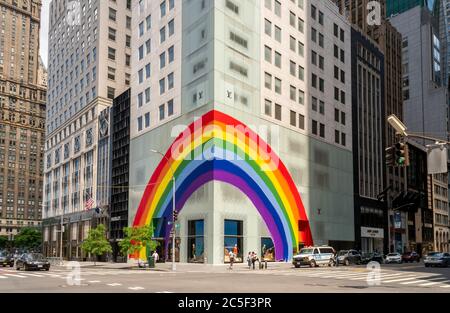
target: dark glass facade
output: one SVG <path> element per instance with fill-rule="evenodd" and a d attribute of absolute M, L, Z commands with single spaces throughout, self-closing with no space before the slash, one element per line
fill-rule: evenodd
<path fill-rule="evenodd" d="M 114 261 L 126 261 L 126 256 L 118 260 L 119 252 L 117 241 L 123 237 L 123 228 L 128 226 L 129 170 L 129 160 L 130 126 L 130 89 L 120 95 L 113 101 L 111 124 L 112 122 L 111 133 L 111 187 L 110 238 L 113 248 L 113 257 Z"/>

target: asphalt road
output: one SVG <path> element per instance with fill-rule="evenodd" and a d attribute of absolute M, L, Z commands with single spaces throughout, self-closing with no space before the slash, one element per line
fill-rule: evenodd
<path fill-rule="evenodd" d="M 288 265 L 266 270 L 249 270 L 243 266 L 237 267 L 233 270 L 229 270 L 224 267 L 213 270 L 200 266 L 193 270 L 180 270 L 175 273 L 169 272 L 142 270 L 81 268 L 80 279 L 69 279 L 71 272 L 64 268 L 53 267 L 49 272 L 25 272 L 7 268 L 0 268 L 0 293 L 17 292 L 23 293 L 32 292 L 39 292 L 50 293 L 56 292 L 69 293 L 134 293 L 138 292 L 153 293 L 176 293 L 180 292 L 203 293 L 263 293 L 272 292 L 277 293 L 334 292 L 343 293 L 356 292 L 368 292 L 373 293 L 386 292 L 390 293 L 401 292 L 450 293 L 450 268 L 426 268 L 420 263 L 397 265 L 382 265 L 379 273 L 371 271 L 364 266 L 304 268 L 296 269 Z"/>

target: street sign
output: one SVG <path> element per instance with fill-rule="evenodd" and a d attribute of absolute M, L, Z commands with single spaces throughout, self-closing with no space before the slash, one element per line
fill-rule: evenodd
<path fill-rule="evenodd" d="M 431 145 L 427 146 L 428 162 L 427 166 L 428 170 L 428 174 L 430 175 L 434 174 L 447 173 L 448 169 L 447 163 L 448 161 L 448 152 L 446 146 L 439 144 Z"/>

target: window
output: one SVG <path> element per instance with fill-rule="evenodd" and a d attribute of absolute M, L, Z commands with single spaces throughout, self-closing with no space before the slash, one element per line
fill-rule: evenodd
<path fill-rule="evenodd" d="M 151 39 L 148 39 L 145 44 L 146 50 L 146 54 L 152 53 L 151 52 Z"/>
<path fill-rule="evenodd" d="M 271 36 L 272 34 L 272 24 L 269 20 L 265 19 L 265 33 L 266 35 Z"/>
<path fill-rule="evenodd" d="M 264 111 L 265 115 L 272 116 L 272 102 L 266 99 L 265 100 L 265 106 Z"/>
<path fill-rule="evenodd" d="M 346 135 L 345 133 L 341 133 L 341 145 L 346 146 Z"/>
<path fill-rule="evenodd" d="M 150 88 L 151 87 L 145 89 L 145 100 L 146 104 L 150 102 L 151 95 Z"/>
<path fill-rule="evenodd" d="M 311 109 L 316 112 L 317 112 L 317 107 L 318 99 L 314 97 L 312 97 L 311 105 Z"/>
<path fill-rule="evenodd" d="M 290 88 L 290 100 L 295 101 L 297 100 L 297 91 L 296 87 L 291 85 Z"/>
<path fill-rule="evenodd" d="M 169 32 L 169 37 L 173 35 L 175 30 L 174 26 L 175 27 L 174 23 L 175 23 L 174 19 L 173 18 L 168 24 Z"/>
<path fill-rule="evenodd" d="M 146 78 L 148 79 L 151 75 L 151 65 L 150 63 L 145 66 Z"/>
<path fill-rule="evenodd" d="M 159 117 L 160 121 L 164 120 L 165 116 L 165 107 L 164 105 L 160 105 L 159 108 Z"/>
<path fill-rule="evenodd" d="M 335 130 L 335 142 L 336 144 L 340 144 L 340 132 L 337 130 Z"/>
<path fill-rule="evenodd" d="M 274 10 L 276 15 L 280 17 L 281 17 L 281 3 L 279 1 L 275 0 L 275 6 Z"/>
<path fill-rule="evenodd" d="M 109 8 L 109 19 L 113 21 L 116 21 L 116 10 L 115 10 L 111 8 Z"/>
<path fill-rule="evenodd" d="M 265 87 L 268 89 L 272 89 L 272 75 L 266 72 L 265 75 Z"/>
<path fill-rule="evenodd" d="M 296 112 L 291 110 L 290 113 L 290 125 L 296 127 L 297 125 L 297 114 Z"/>
<path fill-rule="evenodd" d="M 144 22 L 141 22 L 139 25 L 139 35 L 141 38 L 144 34 Z"/>
<path fill-rule="evenodd" d="M 116 50 L 110 47 L 108 47 L 108 58 L 111 60 L 115 60 L 115 56 Z"/>
<path fill-rule="evenodd" d="M 142 131 L 143 127 L 143 123 L 142 116 L 139 116 L 137 122 L 138 120 L 138 126 L 137 124 L 138 128 L 138 131 Z"/>
<path fill-rule="evenodd" d="M 163 1 L 160 5 L 160 14 L 161 18 L 165 16 L 166 14 L 166 1 Z"/>
<path fill-rule="evenodd" d="M 171 46 L 168 50 L 168 55 L 169 63 L 172 63 L 174 60 L 174 46 Z"/>
<path fill-rule="evenodd" d="M 265 57 L 265 61 L 271 63 L 272 63 L 272 49 L 270 47 L 266 46 L 265 47 L 265 54 L 264 52 Z"/>
<path fill-rule="evenodd" d="M 143 93 L 139 93 L 138 96 L 138 106 L 139 108 L 143 106 Z"/>
<path fill-rule="evenodd" d="M 166 32 L 165 27 L 162 27 L 160 30 L 160 43 L 164 43 L 166 39 Z"/>
<path fill-rule="evenodd" d="M 224 223 L 224 262 L 228 264 L 230 260 L 229 257 L 229 252 L 233 250 L 236 246 L 238 251 L 237 256 L 234 258 L 238 260 L 243 260 L 243 253 L 242 255 L 243 247 L 243 222 L 236 220 L 225 220 Z"/>
<path fill-rule="evenodd" d="M 317 135 L 318 133 L 318 122 L 314 120 L 312 120 L 312 133 L 313 135 Z"/>
<path fill-rule="evenodd" d="M 150 113 L 146 113 L 145 116 L 145 128 L 148 128 L 150 125 Z"/>
<path fill-rule="evenodd" d="M 320 137 L 325 138 L 325 125 L 321 123 L 320 126 Z"/>
<path fill-rule="evenodd" d="M 170 100 L 168 103 L 168 116 L 172 116 L 174 113 L 174 107 L 173 102 L 174 104 L 173 100 Z"/>
<path fill-rule="evenodd" d="M 174 85 L 174 73 L 170 73 L 167 78 L 168 78 L 168 90 L 173 89 Z"/>
<path fill-rule="evenodd" d="M 138 71 L 138 74 L 139 84 L 143 83 L 143 69 L 142 69 Z"/>
<path fill-rule="evenodd" d="M 159 82 L 160 90 L 160 95 L 164 94 L 165 92 L 165 79 L 161 79 Z"/>
<path fill-rule="evenodd" d="M 110 27 L 108 29 L 108 38 L 113 41 L 117 40 L 116 39 L 116 30 Z"/>
<path fill-rule="evenodd" d="M 146 26 L 147 30 L 150 30 L 151 28 L 151 15 L 148 15 L 146 18 Z"/>
<path fill-rule="evenodd" d="M 299 115 L 299 125 L 298 127 L 303 130 L 305 129 L 305 119 L 304 115 L 300 114 Z"/>
<path fill-rule="evenodd" d="M 164 51 L 160 56 L 160 69 L 164 68 L 166 64 L 166 60 L 165 53 Z"/>
<path fill-rule="evenodd" d="M 111 87 L 107 87 L 107 97 L 110 99 L 114 99 L 115 97 L 115 89 Z"/>
<path fill-rule="evenodd" d="M 281 28 L 280 28 L 277 26 L 275 26 L 275 40 L 281 43 L 282 39 L 281 38 Z"/>
<path fill-rule="evenodd" d="M 282 65 L 281 64 L 281 59 L 282 57 L 280 53 L 276 52 L 275 53 L 275 66 L 281 69 Z"/>
<path fill-rule="evenodd" d="M 275 79 L 275 92 L 279 94 L 283 93 L 282 92 L 282 81 L 280 79 L 276 78 Z"/>
<path fill-rule="evenodd" d="M 280 122 L 282 119 L 282 109 L 281 105 L 277 104 L 275 104 L 275 119 L 279 120 Z"/>

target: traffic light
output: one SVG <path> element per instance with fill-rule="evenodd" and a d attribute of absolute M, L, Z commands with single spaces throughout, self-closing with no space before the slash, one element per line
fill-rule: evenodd
<path fill-rule="evenodd" d="M 173 213 L 173 219 L 175 223 L 178 219 L 178 213 L 179 212 L 175 211 Z"/>
<path fill-rule="evenodd" d="M 409 166 L 409 152 L 407 144 L 399 142 L 395 146 L 395 165 L 399 167 L 402 167 Z"/>
<path fill-rule="evenodd" d="M 386 161 L 386 165 L 394 167 L 395 165 L 395 147 L 392 146 L 385 149 L 386 154 L 385 155 Z"/>

